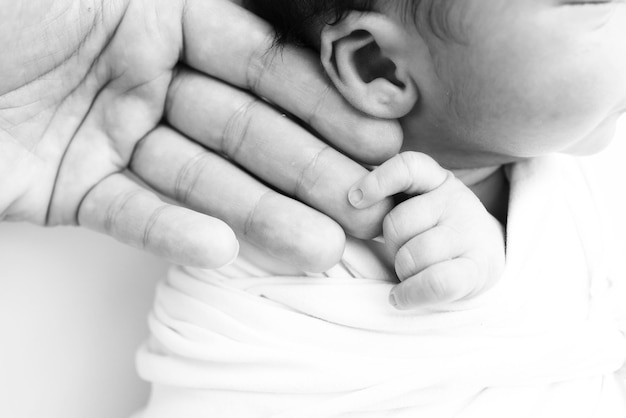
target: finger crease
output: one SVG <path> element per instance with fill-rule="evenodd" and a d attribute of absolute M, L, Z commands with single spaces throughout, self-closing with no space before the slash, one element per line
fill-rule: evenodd
<path fill-rule="evenodd" d="M 294 194 L 297 198 L 302 199 L 313 189 L 319 180 L 319 175 L 315 175 L 317 166 L 321 156 L 325 152 L 331 150 L 330 146 L 325 145 L 316 153 L 305 168 L 301 172 L 296 182 Z"/>
<path fill-rule="evenodd" d="M 397 229 L 395 217 L 392 212 L 387 215 L 387 224 L 391 231 L 389 231 L 385 234 L 385 238 L 387 241 L 387 239 L 391 241 L 390 243 L 395 245 L 398 246 L 399 242 L 396 242 L 395 238 L 400 237 L 398 227 Z M 389 233 L 391 233 L 391 236 L 389 236 Z"/>
<path fill-rule="evenodd" d="M 241 149 L 246 138 L 247 138 L 249 129 L 252 119 L 252 110 L 260 103 L 255 99 L 251 99 L 234 112 L 232 116 L 228 120 L 222 133 L 221 140 L 221 151 L 234 160 Z"/>
<path fill-rule="evenodd" d="M 110 205 L 105 218 L 104 227 L 105 231 L 110 234 L 113 232 L 113 225 L 115 225 L 117 219 L 131 200 L 136 197 L 143 193 L 143 190 L 135 190 L 130 192 L 125 193 L 116 198 L 114 202 Z"/>
<path fill-rule="evenodd" d="M 402 161 L 402 170 L 404 171 L 403 182 L 403 187 L 405 190 L 411 187 L 413 182 L 412 180 L 413 178 L 417 179 L 421 179 L 420 171 L 421 165 L 415 164 L 418 160 L 412 161 L 410 159 L 405 152 L 399 154 Z M 415 172 L 414 176 L 411 171 L 411 167 L 414 167 Z"/>
<path fill-rule="evenodd" d="M 246 85 L 249 90 L 255 93 L 258 93 L 263 80 L 268 72 L 271 66 L 273 58 L 271 51 L 264 48 L 254 48 L 247 63 L 246 78 Z M 268 44 L 272 42 L 273 38 L 272 34 L 268 33 L 266 37 L 267 41 L 262 44 Z"/>
<path fill-rule="evenodd" d="M 142 241 L 142 248 L 147 248 L 147 245 L 150 239 L 151 233 L 154 227 L 159 219 L 163 213 L 169 206 L 165 204 L 155 210 L 150 217 L 146 225 L 143 236 Z"/>
<path fill-rule="evenodd" d="M 201 169 L 207 162 L 207 154 L 202 150 L 189 160 L 178 173 L 175 184 L 174 195 L 177 201 L 186 204 L 188 203 L 191 192 L 195 187 L 200 177 Z"/>
<path fill-rule="evenodd" d="M 244 224 L 243 229 L 243 234 L 245 237 L 249 236 L 249 232 L 252 230 L 252 226 L 254 222 L 255 215 L 263 200 L 268 194 L 272 192 L 271 190 L 267 190 L 257 199 L 254 205 L 248 215 Z"/>

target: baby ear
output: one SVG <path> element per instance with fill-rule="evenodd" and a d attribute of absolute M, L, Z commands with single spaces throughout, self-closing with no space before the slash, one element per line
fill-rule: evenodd
<path fill-rule="evenodd" d="M 370 115 L 381 118 L 394 119 L 404 116 L 414 107 L 418 99 L 418 89 L 409 72 L 409 45 L 406 32 L 400 23 L 382 14 L 371 12 L 365 13 L 353 11 L 336 24 L 324 26 L 321 36 L 321 59 L 327 73 L 339 91 L 353 106 Z"/>

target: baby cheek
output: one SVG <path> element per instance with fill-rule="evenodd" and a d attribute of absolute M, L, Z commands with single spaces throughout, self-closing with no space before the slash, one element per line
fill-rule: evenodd
<path fill-rule="evenodd" d="M 528 157 L 561 150 L 599 124 L 612 106 L 609 102 L 615 98 L 615 89 L 621 87 L 612 85 L 593 60 L 581 60 L 579 55 L 570 50 L 558 54 L 550 48 L 538 52 L 525 43 L 518 47 L 517 55 L 498 47 L 474 50 L 474 55 L 466 55 L 457 65 L 447 66 L 449 114 L 454 115 L 455 135 L 464 136 L 485 149 L 506 155 Z"/>
<path fill-rule="evenodd" d="M 507 156 L 519 158 L 532 157 L 559 149 L 567 140 L 567 135 L 563 133 L 563 128 L 570 119 L 569 109 L 560 105 L 549 95 L 539 89 L 521 88 L 517 85 L 508 84 L 508 80 L 494 82 L 490 84 L 473 84 L 478 88 L 469 88 L 463 89 L 455 95 L 453 102 L 454 109 L 451 113 L 455 114 L 457 119 L 454 124 L 458 127 L 455 131 L 462 136 L 463 142 L 471 142 L 473 148 Z"/>

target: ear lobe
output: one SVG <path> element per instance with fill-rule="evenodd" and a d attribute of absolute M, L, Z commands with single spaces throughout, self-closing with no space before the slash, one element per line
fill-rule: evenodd
<path fill-rule="evenodd" d="M 404 32 L 397 23 L 382 14 L 351 12 L 347 17 L 334 25 L 328 25 L 322 30 L 321 43 L 321 59 L 327 73 L 340 92 L 353 106 L 370 115 L 381 118 L 394 119 L 406 115 L 415 105 L 418 99 L 418 90 L 408 71 L 407 65 Z"/>

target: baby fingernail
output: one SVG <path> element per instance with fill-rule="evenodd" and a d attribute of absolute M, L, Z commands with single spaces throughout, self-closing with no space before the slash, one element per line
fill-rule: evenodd
<path fill-rule="evenodd" d="M 389 295 L 389 303 L 394 307 L 398 307 L 398 303 L 395 295 L 392 291 Z"/>
<path fill-rule="evenodd" d="M 363 193 L 361 189 L 354 189 L 349 192 L 348 199 L 351 204 L 356 207 L 362 202 L 363 198 Z"/>

